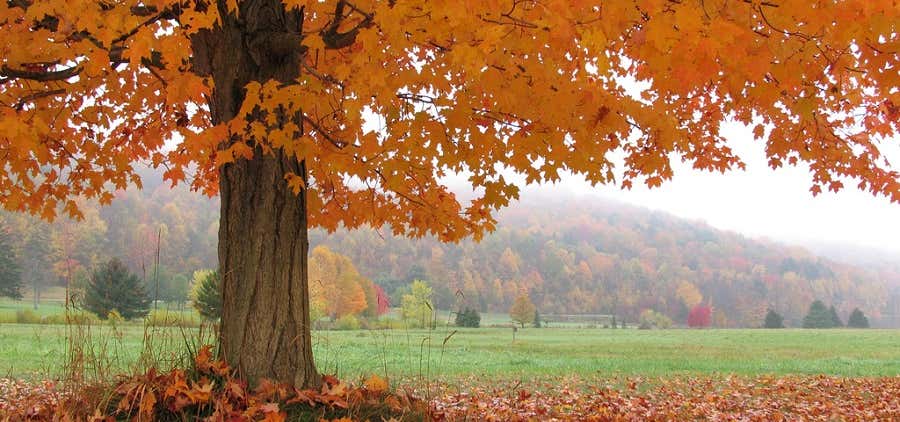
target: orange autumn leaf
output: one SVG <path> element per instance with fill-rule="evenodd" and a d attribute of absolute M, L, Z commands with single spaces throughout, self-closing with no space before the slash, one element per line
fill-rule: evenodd
<path fill-rule="evenodd" d="M 388 383 L 385 379 L 381 377 L 376 374 L 373 374 L 365 381 L 364 386 L 366 389 L 376 393 L 380 393 L 384 392 L 388 390 Z"/>

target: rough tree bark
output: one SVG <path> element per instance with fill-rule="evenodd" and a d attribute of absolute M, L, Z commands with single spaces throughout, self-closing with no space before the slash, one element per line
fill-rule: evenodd
<path fill-rule="evenodd" d="M 308 241 L 305 190 L 297 195 L 287 186 L 284 176 L 290 172 L 306 178 L 305 164 L 280 152 L 264 155 L 257 146 L 253 160 L 240 159 L 219 169 L 221 204 L 218 254 L 223 290 L 222 324 L 220 330 L 220 353 L 230 365 L 253 384 L 264 378 L 300 386 L 318 385 L 320 379 L 314 364 L 311 346 L 307 271 Z M 223 17 L 221 27 L 199 33 L 192 40 L 194 67 L 198 73 L 210 75 L 215 85 L 209 104 L 214 123 L 227 122 L 235 116 L 242 103 L 246 84 L 252 81 L 263 83 L 272 79 L 284 82 L 294 81 L 299 76 L 299 62 L 304 52 L 300 44 L 302 10 L 285 11 L 281 0 L 251 0 L 240 2 L 239 18 L 229 16 L 224 1 L 216 2 Z M 230 142 L 244 142 L 240 140 L 223 140 L 223 148 Z"/>

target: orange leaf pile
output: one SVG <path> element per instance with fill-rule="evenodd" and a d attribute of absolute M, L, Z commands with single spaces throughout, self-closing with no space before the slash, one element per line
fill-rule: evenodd
<path fill-rule="evenodd" d="M 234 377 L 226 362 L 212 359 L 211 350 L 206 346 L 196 357 L 194 371 L 175 369 L 162 374 L 153 369 L 118 383 L 109 395 L 86 390 L 66 391 L 56 389 L 53 384 L 45 384 L 39 387 L 22 382 L 0 382 L 0 420 L 89 420 L 93 421 L 181 419 L 186 418 L 216 421 L 284 421 L 289 414 L 311 415 L 315 419 L 338 419 L 349 416 L 354 418 L 360 415 L 379 415 L 376 419 L 398 417 L 411 410 L 423 414 L 427 413 L 424 404 L 405 394 L 395 394 L 387 391 L 387 382 L 379 377 L 371 377 L 363 387 L 355 387 L 330 376 L 324 376 L 321 387 L 316 389 L 300 389 L 262 379 L 257 388 L 251 390 L 245 381 Z"/>

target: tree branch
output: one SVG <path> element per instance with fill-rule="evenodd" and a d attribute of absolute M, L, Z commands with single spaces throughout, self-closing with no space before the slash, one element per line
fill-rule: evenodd
<path fill-rule="evenodd" d="M 339 49 L 347 47 L 353 44 L 360 29 L 369 28 L 373 23 L 374 15 L 363 11 L 345 0 L 339 0 L 335 6 L 335 16 L 331 23 L 320 34 L 327 49 Z M 344 11 L 345 6 L 350 8 L 352 12 L 360 13 L 365 18 L 353 28 L 343 33 L 338 33 L 338 28 L 345 18 Z"/>
<path fill-rule="evenodd" d="M 14 69 L 4 64 L 0 69 L 0 77 L 7 79 L 25 79 L 44 82 L 65 80 L 78 75 L 83 69 L 80 65 L 67 68 L 62 70 L 54 71 L 35 71 Z"/>
<path fill-rule="evenodd" d="M 41 98 L 43 98 L 67 93 L 65 89 L 54 89 L 56 90 L 44 91 L 35 93 L 24 97 L 20 99 L 14 107 L 15 111 L 20 111 L 24 108 L 25 104 Z"/>

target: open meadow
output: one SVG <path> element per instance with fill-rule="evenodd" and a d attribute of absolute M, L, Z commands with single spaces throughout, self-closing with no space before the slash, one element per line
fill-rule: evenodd
<path fill-rule="evenodd" d="M 467 329 L 443 327 L 432 330 L 412 329 L 313 331 L 313 346 L 319 370 L 358 385 L 369 385 L 373 375 L 389 380 L 401 399 L 411 392 L 434 420 L 546 420 L 586 420 L 603 416 L 663 420 L 714 418 L 721 414 L 752 415 L 765 420 L 796 417 L 860 420 L 890 419 L 900 413 L 900 336 L 896 330 L 696 329 L 649 330 L 589 328 L 519 328 L 513 341 L 511 329 L 498 327 Z M 73 365 L 67 346 L 77 348 L 80 373 L 101 382 L 122 382 L 118 375 L 132 373 L 132 389 L 151 378 L 161 391 L 170 391 L 165 382 L 177 382 L 176 374 L 154 379 L 142 374 L 151 366 L 157 369 L 190 368 L 199 343 L 212 339 L 211 332 L 196 328 L 142 326 L 134 323 L 81 326 L 0 323 L 0 397 L 0 412 L 23 412 L 19 406 L 34 403 L 52 413 L 52 404 L 67 397 L 52 380 L 65 379 Z M 353 417 L 363 419 L 364 411 L 352 408 Z"/>
<path fill-rule="evenodd" d="M 560 375 L 657 377 L 679 375 L 701 375 L 822 374 L 851 377 L 900 376 L 900 335 L 894 330 L 808 330 L 786 329 L 705 330 L 683 329 L 659 330 L 567 328 L 519 329 L 514 342 L 510 328 L 485 328 L 471 329 L 439 328 L 434 330 L 393 330 L 313 331 L 314 352 L 320 371 L 348 379 L 356 379 L 374 373 L 390 378 L 445 379 L 483 375 L 491 379 L 526 379 Z M 78 329 L 59 325 L 1 324 L 0 329 L 0 374 L 20 378 L 54 378 L 59 376 L 66 359 L 66 333 Z M 154 348 L 157 361 L 174 362 L 186 352 L 186 344 L 196 344 L 197 328 L 145 327 L 138 325 L 121 325 L 113 327 L 106 324 L 91 327 L 88 334 L 93 345 L 92 351 L 115 369 L 145 369 L 136 366 L 148 343 Z"/>

